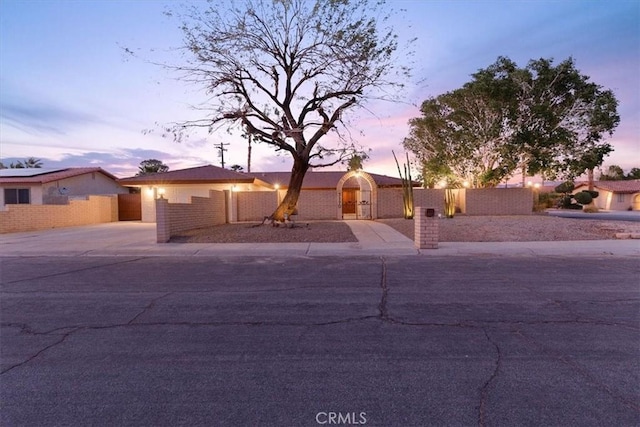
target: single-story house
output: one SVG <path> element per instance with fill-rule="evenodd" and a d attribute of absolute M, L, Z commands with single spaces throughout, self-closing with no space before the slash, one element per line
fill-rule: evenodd
<path fill-rule="evenodd" d="M 618 181 L 598 181 L 594 182 L 594 190 L 599 192 L 598 198 L 594 199 L 594 203 L 599 209 L 608 210 L 640 210 L 640 180 L 622 180 Z M 573 194 L 588 189 L 588 183 L 584 182 L 576 185 Z"/>
<path fill-rule="evenodd" d="M 250 203 L 257 203 L 258 195 L 246 196 L 247 193 L 270 192 L 266 197 L 273 200 L 271 209 L 275 209 L 278 201 L 282 200 L 288 187 L 290 172 L 267 172 L 247 173 L 237 172 L 211 165 L 119 179 L 119 183 L 124 186 L 140 188 L 142 201 L 142 222 L 155 222 L 155 200 L 161 198 L 167 199 L 171 203 L 189 203 L 192 197 L 208 197 L 211 190 L 226 192 L 229 204 L 241 207 L 240 216 L 233 212 L 232 217 L 238 220 L 246 220 L 250 218 L 242 213 L 256 210 Z M 358 171 L 345 172 L 337 171 L 319 171 L 311 170 L 306 173 L 303 183 L 299 206 L 309 218 L 321 219 L 326 218 L 376 218 L 377 192 L 379 188 L 402 188 L 402 179 Z M 272 213 L 261 209 L 263 215 Z M 249 219 L 256 219 L 256 213 Z"/>
<path fill-rule="evenodd" d="M 129 193 L 129 189 L 120 185 L 115 176 L 98 167 L 86 167 L 84 168 L 28 168 L 6 169 L 0 170 L 0 207 L 15 204 L 49 205 L 54 204 L 67 204 L 70 198 L 79 197 L 86 197 L 90 195 L 108 195 Z"/>

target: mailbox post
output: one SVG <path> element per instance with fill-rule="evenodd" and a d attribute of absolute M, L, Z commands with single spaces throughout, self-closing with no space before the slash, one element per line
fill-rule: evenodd
<path fill-rule="evenodd" d="M 415 226 L 414 233 L 414 242 L 416 247 L 420 249 L 437 249 L 439 236 L 438 219 L 433 208 L 416 207 L 416 213 L 414 217 L 414 222 Z"/>

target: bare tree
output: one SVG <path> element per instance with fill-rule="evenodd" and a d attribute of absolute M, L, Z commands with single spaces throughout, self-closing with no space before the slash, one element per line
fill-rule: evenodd
<path fill-rule="evenodd" d="M 212 132 L 223 123 L 236 126 L 251 135 L 254 141 L 268 144 L 276 150 L 288 153 L 294 159 L 287 194 L 270 218 L 281 221 L 295 209 L 305 174 L 309 168 L 333 165 L 358 152 L 348 137 L 344 120 L 346 112 L 362 105 L 364 100 L 375 97 L 389 99 L 397 96 L 399 88 L 408 77 L 408 69 L 395 57 L 398 47 L 397 37 L 388 24 L 390 13 L 384 10 L 383 0 L 245 0 L 241 2 L 211 2 L 204 10 L 201 3 L 191 6 L 179 15 L 185 37 L 186 62 L 173 68 L 181 73 L 183 79 L 206 87 L 209 102 L 200 108 L 204 114 L 201 119 L 177 123 L 170 129 L 177 135 L 192 128 L 205 128 Z M 321 140 L 331 132 L 335 135 L 330 145 L 321 145 Z"/>

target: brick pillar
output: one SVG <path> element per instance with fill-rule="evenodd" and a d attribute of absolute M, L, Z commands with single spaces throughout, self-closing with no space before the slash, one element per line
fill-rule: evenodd
<path fill-rule="evenodd" d="M 157 239 L 157 243 L 167 243 L 170 239 L 170 227 L 169 208 L 167 199 L 162 198 L 160 199 L 156 199 L 156 221 Z"/>
<path fill-rule="evenodd" d="M 414 218 L 415 229 L 414 230 L 414 242 L 416 247 L 420 249 L 437 249 L 439 236 L 438 219 L 433 208 L 416 207 L 416 210 Z"/>

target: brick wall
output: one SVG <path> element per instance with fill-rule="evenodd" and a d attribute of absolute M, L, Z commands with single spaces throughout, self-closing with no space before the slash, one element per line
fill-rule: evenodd
<path fill-rule="evenodd" d="M 256 192 L 238 192 L 234 193 L 237 203 L 237 221 L 262 221 L 264 217 L 272 214 L 277 207 L 278 199 L 277 193 L 274 191 L 270 192 L 262 191 Z"/>
<path fill-rule="evenodd" d="M 209 191 L 209 197 L 191 197 L 191 203 L 169 203 L 167 199 L 157 199 L 156 201 L 157 243 L 167 243 L 172 236 L 181 231 L 206 227 L 226 223 L 226 204 L 224 191 Z"/>
<path fill-rule="evenodd" d="M 337 192 L 334 190 L 308 190 L 301 192 L 298 202 L 298 217 L 295 219 L 304 220 L 336 220 L 338 210 L 337 199 Z M 281 191 L 279 197 L 277 192 L 234 192 L 234 198 L 237 208 L 237 221 L 262 221 L 265 216 L 271 215 L 276 208 L 279 200 L 281 200 L 286 192 Z"/>
<path fill-rule="evenodd" d="M 455 189 L 456 207 L 463 213 L 470 215 L 528 215 L 532 213 L 533 207 L 533 194 L 531 189 L 513 188 L 513 189 L 496 188 L 492 189 Z M 403 216 L 402 206 L 402 189 L 386 189 L 378 189 L 378 218 L 398 218 Z M 444 214 L 444 189 L 418 189 L 414 188 L 414 206 L 435 208 L 437 214 Z"/>
<path fill-rule="evenodd" d="M 298 202 L 298 215 L 297 219 L 302 220 L 336 220 L 338 215 L 338 194 L 336 190 L 308 190 L 301 192 Z"/>
<path fill-rule="evenodd" d="M 528 215 L 532 214 L 533 208 L 533 194 L 531 189 L 525 188 L 495 188 L 491 189 L 466 189 L 466 213 L 469 215 Z"/>
<path fill-rule="evenodd" d="M 378 191 L 377 218 L 403 218 L 403 202 L 402 189 L 394 188 L 379 188 Z"/>
<path fill-rule="evenodd" d="M 71 200 L 68 205 L 6 205 L 4 210 L 0 212 L 0 233 L 20 232 L 103 223 L 118 221 L 117 200 L 116 196 L 89 196 L 88 200 Z"/>
<path fill-rule="evenodd" d="M 413 191 L 414 195 L 414 207 L 434 208 L 436 213 L 444 215 L 444 199 L 445 189 L 414 189 Z M 460 197 L 457 193 L 456 198 L 457 204 L 460 200 Z"/>

